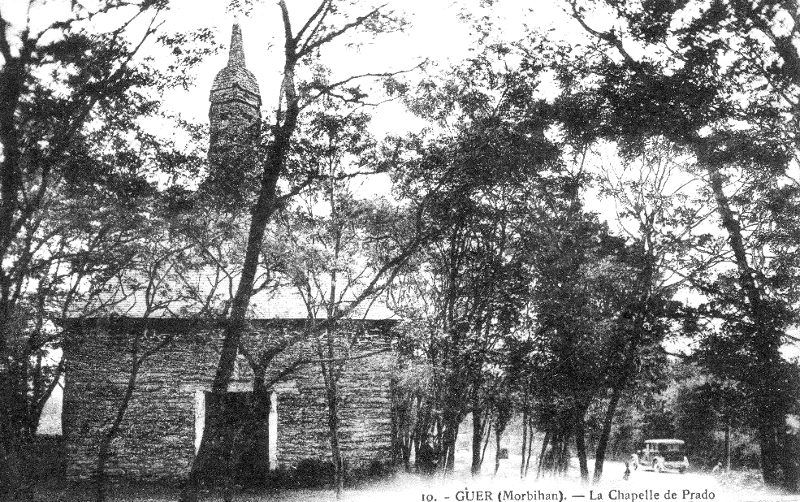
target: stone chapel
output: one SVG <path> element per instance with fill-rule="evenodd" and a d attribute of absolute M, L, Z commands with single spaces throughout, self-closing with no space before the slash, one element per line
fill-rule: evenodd
<path fill-rule="evenodd" d="M 169 335 L 172 341 L 146 359 L 141 368 L 118 435 L 111 445 L 108 476 L 133 480 L 181 480 L 187 475 L 204 430 L 205 404 L 218 362 L 222 331 L 220 322 L 198 321 L 187 308 L 185 317 L 164 311 L 144 311 L 142 299 L 135 296 L 115 305 L 107 317 L 75 320 L 67 324 L 64 351 L 66 371 L 62 418 L 68 479 L 90 479 L 94 473 L 100 439 L 113 421 L 130 379 L 132 335 L 146 332 L 146 341 Z M 246 358 L 240 356 L 228 392 L 232 401 L 245 406 L 254 399 L 263 399 L 264 416 L 245 430 L 251 434 L 239 468 L 255 478 L 267 476 L 278 468 L 290 472 L 304 461 L 327 462 L 330 454 L 325 389 L 318 365 L 307 363 L 272 386 L 260 397 L 253 394 L 254 379 L 276 376 L 299 359 L 314 354 L 313 342 L 302 335 L 310 320 L 301 298 L 289 291 L 272 292 L 261 291 L 251 299 L 247 344 L 250 351 L 277 349 L 286 340 L 301 340 L 278 352 L 265 374 L 255 375 Z M 351 353 L 357 357 L 346 364 L 340 384 L 341 408 L 340 438 L 346 463 L 352 468 L 391 463 L 393 438 L 390 371 L 395 357 L 391 350 L 391 331 L 396 321 L 392 312 L 377 302 L 367 311 L 355 309 L 350 317 L 341 321 L 341 329 L 360 333 Z M 246 68 L 241 29 L 234 23 L 228 63 L 215 77 L 210 94 L 210 161 L 219 148 L 226 148 L 223 138 L 237 136 L 257 122 L 261 103 L 257 78 Z"/>

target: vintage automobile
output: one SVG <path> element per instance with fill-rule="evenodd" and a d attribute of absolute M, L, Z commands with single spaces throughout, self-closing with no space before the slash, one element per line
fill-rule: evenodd
<path fill-rule="evenodd" d="M 685 449 L 685 441 L 678 439 L 652 439 L 644 441 L 644 447 L 639 453 L 639 463 L 644 466 L 649 466 L 656 472 L 672 471 L 676 470 L 681 473 L 685 472 L 689 468 L 689 464 Z"/>

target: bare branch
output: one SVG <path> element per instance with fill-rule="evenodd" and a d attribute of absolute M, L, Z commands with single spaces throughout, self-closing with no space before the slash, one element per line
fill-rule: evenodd
<path fill-rule="evenodd" d="M 583 29 L 595 37 L 615 47 L 622 57 L 635 68 L 638 67 L 638 61 L 633 58 L 626 50 L 620 38 L 614 33 L 613 29 L 608 32 L 601 32 L 590 27 L 586 22 L 575 0 L 570 0 L 571 11 L 570 15 L 583 27 Z"/>
<path fill-rule="evenodd" d="M 332 0 L 322 0 L 322 1 L 314 13 L 308 18 L 306 22 L 300 30 L 295 38 L 295 42 L 299 44 L 306 30 L 317 20 L 316 25 L 318 26 L 323 20 L 325 16 L 329 11 L 332 4 Z M 310 37 L 316 32 L 316 28 L 311 32 Z M 323 8 L 325 12 L 323 14 Z"/>
<path fill-rule="evenodd" d="M 425 64 L 424 60 L 411 68 L 390 72 L 365 73 L 357 75 L 354 75 L 329 85 L 319 86 L 315 88 L 318 92 L 309 98 L 309 102 L 312 102 L 325 95 L 332 95 L 333 90 L 340 88 L 345 85 L 356 80 L 367 78 L 387 78 L 411 72 L 420 68 Z"/>
<path fill-rule="evenodd" d="M 380 10 L 388 4 L 382 4 L 366 14 L 357 18 L 353 21 L 330 33 L 321 37 L 315 41 L 308 40 L 304 46 L 298 51 L 297 56 L 298 59 L 305 56 L 314 50 L 338 37 L 352 29 L 361 25 L 380 11 Z"/>

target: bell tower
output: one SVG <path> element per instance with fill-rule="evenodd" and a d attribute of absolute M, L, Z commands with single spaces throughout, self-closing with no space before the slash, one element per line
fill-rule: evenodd
<path fill-rule="evenodd" d="M 241 28 L 238 23 L 233 23 L 228 63 L 216 76 L 211 87 L 209 115 L 210 125 L 210 154 L 230 140 L 241 140 L 245 132 L 259 119 L 261 100 L 259 87 L 255 77 L 246 67 Z"/>

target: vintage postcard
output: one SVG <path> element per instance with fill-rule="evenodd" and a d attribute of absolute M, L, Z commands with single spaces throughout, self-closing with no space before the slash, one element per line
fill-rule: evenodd
<path fill-rule="evenodd" d="M 291 501 L 504 502 L 790 501 L 800 498 L 800 21 L 796 0 L 555 0 L 546 3 L 505 0 L 0 0 L 0 499 L 46 501 Z"/>

